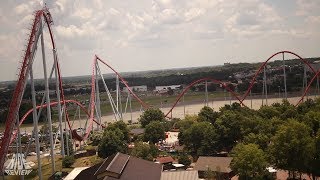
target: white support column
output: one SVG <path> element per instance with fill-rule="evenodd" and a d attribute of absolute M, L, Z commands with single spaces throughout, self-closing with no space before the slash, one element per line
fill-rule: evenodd
<path fill-rule="evenodd" d="M 251 110 L 253 106 L 252 105 L 253 98 L 252 95 L 251 88 L 250 91 L 250 96 L 251 106 Z"/>
<path fill-rule="evenodd" d="M 64 116 L 64 121 L 66 133 L 65 135 L 66 139 L 65 137 L 66 143 L 67 156 L 70 156 L 69 147 L 69 132 L 72 133 L 71 131 L 73 130 L 67 131 L 67 125 L 66 116 Z M 65 112 L 66 105 L 65 103 L 63 107 L 63 108 Z"/>
<path fill-rule="evenodd" d="M 60 145 L 61 153 L 62 157 L 65 157 L 64 146 L 64 139 L 63 135 L 62 120 L 61 106 L 60 97 L 60 88 L 59 86 L 60 82 L 58 72 L 58 66 L 56 50 L 54 49 L 53 48 L 54 65 L 55 69 L 56 87 L 56 92 L 58 104 L 57 106 L 58 110 L 59 129 L 60 133 Z"/>
<path fill-rule="evenodd" d="M 316 98 L 318 94 L 319 96 L 319 76 L 317 76 L 317 82 L 316 87 L 317 85 L 316 92 Z"/>
<path fill-rule="evenodd" d="M 205 103 L 207 107 L 208 105 L 208 93 L 207 84 L 208 86 L 207 81 L 205 81 L 205 99 L 206 103 Z"/>
<path fill-rule="evenodd" d="M 287 89 L 286 74 L 285 61 L 284 56 L 284 52 L 283 55 L 283 66 L 284 80 L 284 92 L 285 90 L 284 94 L 286 100 L 287 98 Z"/>
<path fill-rule="evenodd" d="M 31 92 L 32 97 L 33 113 L 33 124 L 34 128 L 33 130 L 35 137 L 36 152 L 38 167 L 38 175 L 40 180 L 42 180 L 42 175 L 40 153 L 40 149 L 39 145 L 40 145 L 39 141 L 38 128 L 38 121 L 36 105 L 35 91 L 33 77 L 33 71 L 31 66 L 30 70 L 30 74 Z M 40 113 L 39 116 L 40 118 Z"/>
<path fill-rule="evenodd" d="M 97 70 L 100 75 L 104 86 L 108 96 L 110 104 L 112 108 L 116 122 L 119 118 L 120 119 L 119 113 L 117 109 L 116 104 L 115 104 L 110 92 L 108 88 L 101 72 L 99 66 L 97 66 Z"/>
<path fill-rule="evenodd" d="M 116 74 L 116 108 L 119 113 L 119 78 Z"/>
<path fill-rule="evenodd" d="M 265 93 L 266 105 L 268 105 L 268 96 L 267 93 L 268 95 L 267 91 L 268 93 L 267 88 L 267 82 L 266 73 L 266 69 L 264 66 L 264 79 L 265 87 L 264 85 L 265 89 Z"/>
<path fill-rule="evenodd" d="M 98 75 L 97 70 L 95 76 L 97 77 L 95 78 L 96 84 L 96 107 L 97 115 L 97 119 L 100 124 L 101 125 L 97 125 L 97 129 L 100 130 L 102 129 L 101 124 L 101 115 L 100 100 L 99 86 L 98 83 Z M 97 61 L 95 66 L 96 70 L 98 65 L 96 64 L 98 63 Z"/>
<path fill-rule="evenodd" d="M 22 154 L 21 137 L 20 127 L 19 124 L 20 124 L 19 121 L 20 123 L 19 118 L 19 111 L 17 114 L 16 124 L 17 126 L 17 131 L 18 135 L 17 140 L 17 152 L 20 154 Z M 24 180 L 24 176 L 23 175 L 19 177 L 21 178 L 19 179 Z M 30 139 L 29 141 L 31 141 Z M 31 138 L 32 140 L 32 137 Z"/>
<path fill-rule="evenodd" d="M 120 84 L 119 77 L 118 79 L 118 89 L 119 93 L 118 91 L 119 99 L 120 116 L 121 120 L 123 120 L 123 116 L 122 103 L 122 97 L 120 85 L 119 82 Z"/>
<path fill-rule="evenodd" d="M 132 120 L 133 122 L 132 113 L 132 106 L 131 102 L 132 98 L 131 99 L 131 95 L 129 92 L 129 100 L 130 114 L 130 119 L 133 124 Z"/>
<path fill-rule="evenodd" d="M 263 85 L 261 97 L 262 103 L 262 107 L 264 104 L 264 100 L 263 96 L 265 95 L 265 88 L 264 77 L 263 80 Z"/>
<path fill-rule="evenodd" d="M 125 115 L 127 112 L 127 111 L 129 100 L 130 93 L 128 90 L 127 95 L 125 107 L 124 112 Z"/>
<path fill-rule="evenodd" d="M 50 140 L 50 149 L 51 159 L 52 173 L 56 172 L 55 171 L 55 163 L 53 145 L 54 147 L 53 141 L 52 128 L 51 111 L 50 103 L 49 90 L 49 86 L 47 74 L 47 69 L 45 56 L 44 41 L 42 24 L 42 20 L 40 21 L 41 25 L 41 47 L 42 51 L 43 67 L 44 74 L 45 88 L 46 99 L 47 107 L 47 115 L 49 128 Z"/>
<path fill-rule="evenodd" d="M 185 103 L 184 96 L 183 94 L 182 101 L 183 99 L 184 112 L 184 119 L 185 117 L 185 111 L 186 113 L 185 108 Z"/>
<path fill-rule="evenodd" d="M 307 88 L 308 84 L 307 80 L 306 65 L 304 65 L 304 74 L 303 79 L 304 77 L 303 84 L 303 93 Z M 307 100 L 308 98 L 308 91 L 306 94 Z"/>

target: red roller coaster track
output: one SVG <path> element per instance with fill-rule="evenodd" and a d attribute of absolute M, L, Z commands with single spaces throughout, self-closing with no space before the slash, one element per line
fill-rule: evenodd
<path fill-rule="evenodd" d="M 226 84 L 218 80 L 211 78 L 203 78 L 198 80 L 197 80 L 191 83 L 183 90 L 181 94 L 179 94 L 175 102 L 171 108 L 165 115 L 165 117 L 169 117 L 168 116 L 172 111 L 175 107 L 182 97 L 190 88 L 196 84 L 197 84 L 204 81 L 210 81 L 214 83 L 219 84 L 225 89 L 230 92 L 233 97 L 237 98 L 241 105 L 245 106 L 242 102 L 241 100 L 236 93 L 229 88 Z"/>
<path fill-rule="evenodd" d="M 33 21 L 31 32 L 28 41 L 28 43 L 21 66 L 17 82 L 9 108 L 8 115 L 5 124 L 4 136 L 2 139 L 0 146 L 0 168 L 2 172 L 5 159 L 9 145 L 16 135 L 14 128 L 25 88 L 29 73 L 33 63 L 33 59 L 36 49 L 38 39 L 40 35 L 40 31 L 42 30 L 42 18 L 43 18 L 48 28 L 50 36 L 52 48 L 56 52 L 56 46 L 51 28 L 52 20 L 51 15 L 47 8 L 45 8 L 35 12 L 35 17 Z M 65 105 L 68 103 L 73 103 L 81 107 L 81 108 L 88 115 L 89 123 L 84 136 L 78 135 L 74 129 L 72 132 L 73 138 L 80 141 L 87 139 L 93 126 L 93 122 L 98 123 L 94 118 L 96 86 L 95 87 L 97 69 L 96 71 L 96 64 L 98 61 L 102 63 L 112 70 L 117 75 L 133 96 L 144 108 L 150 107 L 138 97 L 129 87 L 127 82 L 117 71 L 95 54 L 93 61 L 91 84 L 91 89 L 89 111 L 80 103 L 74 100 L 65 100 L 62 84 L 61 74 L 59 62 L 57 60 L 56 69 L 58 73 L 61 101 L 60 103 Z M 252 79 L 247 91 L 245 93 L 242 98 L 241 98 L 224 83 L 213 78 L 208 77 L 197 80 L 188 85 L 177 98 L 170 110 L 166 113 L 166 117 L 169 115 L 186 92 L 195 84 L 205 81 L 210 81 L 219 84 L 228 91 L 244 106 L 243 102 L 250 92 L 255 82 L 258 75 L 272 58 L 279 54 L 285 54 L 285 53 L 293 55 L 299 58 L 299 60 L 309 67 L 311 71 L 315 74 L 310 81 L 297 105 L 302 102 L 303 99 L 307 93 L 312 83 L 320 75 L 320 71 L 316 72 L 308 62 L 295 53 L 288 51 L 280 51 L 269 57 L 259 68 Z M 65 114 L 69 129 L 71 130 L 71 126 L 68 114 L 67 108 L 65 108 Z M 29 110 L 22 118 L 19 123 L 21 125 L 26 118 L 33 110 Z M 47 107 L 48 103 L 41 106 L 37 106 L 37 109 Z M 51 102 L 50 105 L 55 106 L 60 102 Z"/>
<path fill-rule="evenodd" d="M 149 106 L 145 103 L 130 89 L 128 84 L 126 80 L 113 68 L 111 66 L 101 59 L 96 55 L 95 54 L 95 59 L 98 60 L 105 65 L 111 69 L 120 79 L 123 83 L 128 89 L 129 91 L 134 97 L 144 108 L 148 108 Z"/>
<path fill-rule="evenodd" d="M 5 123 L 5 128 L 4 137 L 2 138 L 0 152 L 0 168 L 2 172 L 6 154 L 7 154 L 8 148 L 11 138 L 13 130 L 14 125 L 17 117 L 17 113 L 19 110 L 23 94 L 27 79 L 29 75 L 30 69 L 33 63 L 33 58 L 37 44 L 37 41 L 40 35 L 39 30 L 40 32 L 42 24 L 41 21 L 43 16 L 49 29 L 51 39 L 53 48 L 55 48 L 53 37 L 50 26 L 52 22 L 51 20 L 51 16 L 47 8 L 41 10 L 35 11 L 35 16 L 32 27 L 28 42 L 27 48 L 24 55 L 23 61 L 21 66 L 18 80 L 13 95 L 12 100 L 10 104 L 7 119 Z"/>
<path fill-rule="evenodd" d="M 251 81 L 251 82 L 248 89 L 244 95 L 241 101 L 242 102 L 244 101 L 250 92 L 250 91 L 252 88 L 255 82 L 257 77 L 259 74 L 267 64 L 272 58 L 279 54 L 286 53 L 291 54 L 299 58 L 300 62 L 301 61 L 309 67 L 313 73 L 317 73 L 316 72 L 312 67 L 309 62 L 308 62 L 302 58 L 302 57 L 295 53 L 290 51 L 280 51 L 276 53 L 271 56 L 261 65 Z"/>
<path fill-rule="evenodd" d="M 90 113 L 87 111 L 86 107 L 85 107 L 79 102 L 75 100 L 63 100 L 65 101 L 60 101 L 61 104 L 69 104 L 71 103 L 76 105 L 80 107 L 82 111 L 83 110 L 86 113 L 88 118 L 90 117 Z M 31 109 L 25 114 L 24 115 L 20 120 L 19 123 L 20 127 L 26 119 L 33 111 L 33 109 Z M 43 104 L 42 106 L 40 105 L 35 108 L 38 110 L 42 108 L 45 108 L 49 105 L 47 104 Z M 13 136 L 10 142 L 10 145 L 15 138 L 17 133 L 17 131 L 14 131 L 13 134 Z M 57 106 L 58 104 L 58 102 L 52 102 L 51 101 L 50 106 Z M 106 127 L 102 124 L 101 124 L 94 119 L 92 120 L 99 125 L 101 125 L 102 127 Z"/>

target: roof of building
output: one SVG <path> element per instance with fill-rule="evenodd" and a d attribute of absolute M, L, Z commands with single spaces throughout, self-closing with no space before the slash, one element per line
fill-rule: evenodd
<path fill-rule="evenodd" d="M 161 180 L 199 180 L 198 175 L 198 171 L 194 170 L 190 171 L 166 171 L 162 172 L 161 176 Z"/>
<path fill-rule="evenodd" d="M 73 169 L 64 179 L 65 180 L 73 180 L 77 177 L 79 173 L 83 171 L 83 170 L 89 168 L 87 167 L 77 167 Z"/>
<path fill-rule="evenodd" d="M 230 169 L 230 164 L 232 160 L 232 157 L 216 157 L 204 156 L 200 156 L 198 159 L 194 168 L 195 169 L 199 171 L 207 171 L 208 169 L 208 168 L 212 171 L 222 172 L 224 173 L 228 173 L 232 172 L 231 167 Z"/>
<path fill-rule="evenodd" d="M 159 180 L 161 176 L 162 165 L 156 164 L 150 161 L 145 160 L 134 157 L 125 154 L 119 153 L 115 153 L 117 154 L 112 155 L 107 158 L 102 162 L 82 171 L 76 178 L 78 180 L 87 180 L 87 177 L 95 177 L 95 179 L 112 180 L 120 179 L 121 180 L 137 180 L 142 179 Z"/>
<path fill-rule="evenodd" d="M 136 129 L 131 129 L 130 132 L 130 134 L 137 135 L 143 134 L 145 131 L 145 129 L 141 128 L 134 128 Z"/>
<path fill-rule="evenodd" d="M 155 160 L 161 164 L 164 164 L 169 163 L 174 161 L 174 159 L 170 156 L 167 156 L 163 157 L 159 157 Z"/>

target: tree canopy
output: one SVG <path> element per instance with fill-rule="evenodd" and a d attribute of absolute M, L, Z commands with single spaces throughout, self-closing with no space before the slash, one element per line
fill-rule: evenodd
<path fill-rule="evenodd" d="M 162 139 L 163 141 L 165 138 L 165 131 L 162 123 L 158 121 L 153 121 L 146 126 L 144 136 L 144 140 L 147 141 L 152 142 L 153 144 L 157 142 Z"/>
<path fill-rule="evenodd" d="M 141 124 L 141 125 L 143 128 L 147 126 L 150 122 L 155 121 L 159 121 L 161 122 L 165 120 L 165 116 L 163 112 L 159 109 L 156 109 L 150 108 L 148 109 L 140 116 L 139 121 Z"/>
<path fill-rule="evenodd" d="M 158 156 L 159 152 L 159 151 L 155 145 L 154 144 L 150 144 L 139 141 L 137 142 L 135 142 L 134 145 L 135 145 L 133 150 L 131 151 L 131 155 L 147 160 L 152 161 L 153 159 L 154 158 Z"/>
<path fill-rule="evenodd" d="M 120 129 L 117 128 L 113 130 L 108 130 L 106 129 L 103 134 L 103 137 L 101 141 L 98 146 L 98 156 L 104 158 L 105 158 L 117 152 L 125 152 L 127 151 L 127 147 L 126 142 L 124 138 L 124 136 Z"/>
<path fill-rule="evenodd" d="M 235 146 L 231 154 L 233 158 L 231 164 L 231 169 L 237 173 L 239 175 L 243 177 L 256 178 L 254 177 L 260 176 L 266 173 L 266 169 L 268 165 L 267 158 L 263 150 L 259 148 L 259 146 L 255 144 L 251 144 L 251 143 L 246 145 L 240 143 Z"/>

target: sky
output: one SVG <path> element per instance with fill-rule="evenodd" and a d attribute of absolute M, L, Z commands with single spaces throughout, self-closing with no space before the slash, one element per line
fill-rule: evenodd
<path fill-rule="evenodd" d="M 45 3 L 52 15 L 54 23 L 53 28 L 61 69 L 62 76 L 70 76 L 89 75 L 92 70 L 92 60 L 96 54 L 120 72 L 130 72 L 146 70 L 221 65 L 226 62 L 262 62 L 275 53 L 282 50 L 292 51 L 303 57 L 319 57 L 320 31 L 320 0 L 314 0 L 177 0 L 141 0 L 137 1 L 127 0 L 50 0 Z M 27 41 L 33 17 L 33 12 L 44 7 L 41 0 L 6 0 L 0 2 L 0 81 L 11 80 L 16 80 L 20 64 Z M 42 53 L 38 50 L 34 65 L 35 75 L 38 79 L 44 75 L 40 57 Z M 47 29 L 45 29 L 45 40 L 46 54 L 49 70 L 52 63 L 52 52 Z M 101 67 L 104 73 L 112 72 L 105 67 Z M 286 58 L 292 57 L 286 54 Z"/>

